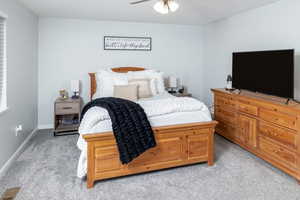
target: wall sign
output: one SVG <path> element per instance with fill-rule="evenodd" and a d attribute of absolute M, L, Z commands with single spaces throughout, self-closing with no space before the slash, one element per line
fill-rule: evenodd
<path fill-rule="evenodd" d="M 152 49 L 152 38 L 150 37 L 126 37 L 108 36 L 104 36 L 104 50 L 126 50 L 145 51 L 151 51 Z"/>

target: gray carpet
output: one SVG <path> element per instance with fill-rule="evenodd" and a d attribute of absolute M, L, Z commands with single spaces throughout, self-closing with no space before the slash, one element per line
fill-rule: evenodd
<path fill-rule="evenodd" d="M 10 170 L 7 174 L 0 182 L 0 195 L 7 188 L 19 186 L 22 187 L 16 199 L 19 200 L 69 200 L 73 199 L 84 200 L 90 199 L 93 200 L 140 200 L 161 200 L 187 200 L 191 199 L 222 200 L 258 200 L 262 199 L 273 200 L 293 200 L 300 199 L 300 187 L 294 179 L 280 171 L 258 158 L 245 151 L 221 137 L 216 136 L 216 152 L 217 158 L 215 166 L 209 167 L 205 164 L 201 164 L 138 175 L 97 182 L 94 188 L 90 190 L 86 189 L 86 181 L 76 178 L 76 171 L 77 161 L 80 153 L 76 146 L 77 136 L 58 137 L 54 138 L 49 131 L 47 132 L 41 132 L 32 138 L 29 144 Z"/>

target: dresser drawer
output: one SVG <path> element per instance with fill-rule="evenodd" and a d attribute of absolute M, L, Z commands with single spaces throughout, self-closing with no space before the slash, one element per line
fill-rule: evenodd
<path fill-rule="evenodd" d="M 219 122 L 217 126 L 216 127 L 216 132 L 222 135 L 231 139 L 234 139 L 236 131 L 236 128 L 227 123 L 222 121 L 217 121 Z"/>
<path fill-rule="evenodd" d="M 229 110 L 225 110 L 218 108 L 216 108 L 215 113 L 215 117 L 217 121 L 221 121 L 230 123 L 234 125 L 236 124 L 236 114 L 233 112 L 227 111 Z"/>
<path fill-rule="evenodd" d="M 264 109 L 261 109 L 260 112 L 260 116 L 263 120 L 277 124 L 291 129 L 295 129 L 296 131 L 296 125 L 297 117 L 295 116 L 290 115 L 278 112 L 268 110 Z"/>
<path fill-rule="evenodd" d="M 223 96 L 216 96 L 215 100 L 215 104 L 218 108 L 218 106 L 224 109 L 224 108 L 227 109 L 235 109 L 236 105 L 236 101 L 232 98 Z"/>
<path fill-rule="evenodd" d="M 278 145 L 268 140 L 263 137 L 260 137 L 259 140 L 259 146 L 260 150 L 266 153 L 267 153 L 268 156 L 273 157 L 274 160 L 279 160 L 284 161 L 280 163 L 287 165 L 288 167 L 293 166 L 291 167 L 296 167 L 297 160 L 297 156 L 295 152 L 290 151 L 285 148 Z"/>
<path fill-rule="evenodd" d="M 60 115 L 69 114 L 75 114 L 80 112 L 80 105 L 76 103 L 57 103 L 55 106 L 55 110 L 56 114 Z"/>
<path fill-rule="evenodd" d="M 260 122 L 259 124 L 259 128 L 258 128 L 260 136 L 261 135 L 270 138 L 279 142 L 282 143 L 282 144 L 293 148 L 296 149 L 296 133 L 275 126 L 264 122 Z"/>
<path fill-rule="evenodd" d="M 242 112 L 253 115 L 257 116 L 258 114 L 258 108 L 255 106 L 247 104 L 241 103 L 240 102 L 238 108 L 240 112 Z"/>

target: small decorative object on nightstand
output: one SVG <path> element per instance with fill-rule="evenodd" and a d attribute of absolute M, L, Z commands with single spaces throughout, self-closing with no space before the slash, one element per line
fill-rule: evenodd
<path fill-rule="evenodd" d="M 60 99 L 64 100 L 68 99 L 68 92 L 64 89 L 63 89 L 59 91 L 60 97 Z"/>
<path fill-rule="evenodd" d="M 54 136 L 56 136 L 78 134 L 78 130 L 80 122 L 80 116 L 81 112 L 82 100 L 81 98 L 75 99 L 67 98 L 69 99 L 64 100 L 60 98 L 59 98 L 55 101 L 54 110 Z"/>

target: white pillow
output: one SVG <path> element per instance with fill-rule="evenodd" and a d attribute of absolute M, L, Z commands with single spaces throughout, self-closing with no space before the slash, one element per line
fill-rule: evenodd
<path fill-rule="evenodd" d="M 128 85 L 128 78 L 127 74 L 117 73 L 111 71 L 105 70 L 101 70 L 96 73 L 96 75 L 97 89 L 95 94 L 93 95 L 93 99 L 105 97 L 113 97 L 114 95 L 114 86 L 117 86 Z"/>
<path fill-rule="evenodd" d="M 152 95 L 154 96 L 158 94 L 157 87 L 157 80 L 153 78 L 154 79 L 150 79 L 150 87 Z"/>
<path fill-rule="evenodd" d="M 129 81 L 129 85 L 137 85 L 138 87 L 138 98 L 148 98 L 153 96 L 153 94 L 151 90 L 150 84 L 150 80 L 148 79 L 130 79 Z"/>
<path fill-rule="evenodd" d="M 154 72 L 156 80 L 157 80 L 157 89 L 159 94 L 165 93 L 166 92 L 165 88 L 164 79 L 164 73 L 162 72 Z"/>
<path fill-rule="evenodd" d="M 126 99 L 132 101 L 136 101 L 138 98 L 138 85 L 128 85 L 124 86 L 114 86 L 114 97 Z"/>
<path fill-rule="evenodd" d="M 165 88 L 164 83 L 163 74 L 162 72 L 158 72 L 154 70 L 143 70 L 145 71 L 128 72 L 128 78 L 131 79 L 150 79 L 150 80 L 154 79 L 154 81 L 151 81 L 150 84 L 151 90 L 154 95 L 156 94 L 160 94 L 165 92 Z"/>

